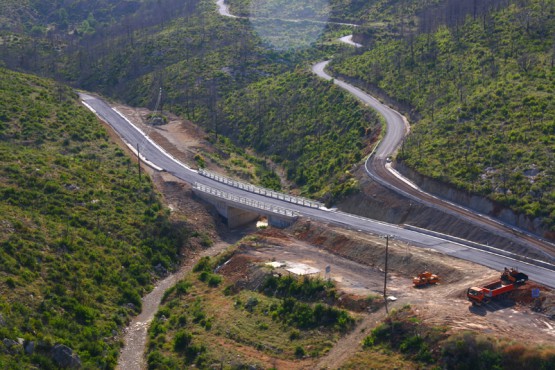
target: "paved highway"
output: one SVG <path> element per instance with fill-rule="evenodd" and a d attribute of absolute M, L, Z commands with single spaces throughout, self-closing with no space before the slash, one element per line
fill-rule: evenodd
<path fill-rule="evenodd" d="M 539 254 L 544 256 L 544 261 L 553 261 L 554 257 L 555 246 L 549 242 L 529 233 L 454 203 L 441 199 L 422 190 L 393 170 L 387 162 L 387 157 L 392 155 L 396 151 L 403 139 L 410 129 L 409 123 L 404 116 L 383 104 L 373 97 L 361 90 L 340 80 L 334 79 L 334 83 L 377 111 L 384 117 L 387 124 L 387 132 L 372 155 L 366 160 L 365 167 L 367 174 L 374 180 L 384 186 L 412 200 L 462 219 L 488 231 L 520 245 L 535 249 Z M 331 80 L 334 78 L 325 72 L 325 68 L 330 61 L 324 61 L 313 66 L 313 72 L 320 77 L 327 80 Z"/>
<path fill-rule="evenodd" d="M 373 156 L 380 159 L 384 159 L 394 153 L 401 142 L 410 129 L 409 123 L 401 114 L 390 108 L 382 104 L 376 99 L 358 88 L 344 82 L 340 80 L 334 79 L 334 83 L 374 109 L 384 117 L 387 123 L 387 129 L 386 134 L 381 141 Z M 323 79 L 331 80 L 334 78 L 323 71 L 330 61 L 324 61 L 313 66 L 313 72 Z"/>
<path fill-rule="evenodd" d="M 111 126 L 128 145 L 132 147 L 139 145 L 139 150 L 143 157 L 160 169 L 166 171 L 191 184 L 198 183 L 215 188 L 222 191 L 296 211 L 300 216 L 319 221 L 325 222 L 350 229 L 378 235 L 391 235 L 396 239 L 419 247 L 432 249 L 448 255 L 478 263 L 499 270 L 507 266 L 516 267 L 530 275 L 531 279 L 551 287 L 555 288 L 555 271 L 532 265 L 526 262 L 487 252 L 461 244 L 403 228 L 398 226 L 323 208 L 318 209 L 302 206 L 244 191 L 215 181 L 200 175 L 194 170 L 174 159 L 136 127 L 102 100 L 87 94 L 80 93 L 80 97 L 84 104 L 100 118 Z"/>

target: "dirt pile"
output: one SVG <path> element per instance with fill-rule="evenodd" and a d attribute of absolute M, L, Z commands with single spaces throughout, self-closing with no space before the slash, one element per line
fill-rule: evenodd
<path fill-rule="evenodd" d="M 555 293 L 551 290 L 542 285 L 530 281 L 520 286 L 508 295 L 509 298 L 514 300 L 516 304 L 532 310 L 538 312 L 545 314 L 548 318 L 555 319 Z M 534 291 L 540 296 L 537 297 L 533 296 Z"/>
<path fill-rule="evenodd" d="M 383 269 L 385 264 L 385 239 L 353 233 L 336 228 L 307 221 L 301 221 L 292 226 L 292 231 L 296 238 L 340 256 L 379 269 Z M 420 250 L 394 240 L 389 240 L 388 268 L 408 278 L 415 276 L 424 271 L 430 271 L 440 276 L 442 282 L 446 283 L 463 280 L 469 275 L 467 270 L 458 267 L 449 261 L 446 256 L 437 252 Z"/>

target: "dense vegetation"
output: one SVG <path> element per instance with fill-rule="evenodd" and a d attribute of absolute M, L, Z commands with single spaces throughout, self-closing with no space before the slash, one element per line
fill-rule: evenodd
<path fill-rule="evenodd" d="M 253 148 L 261 156 L 266 156 L 285 168 L 289 180 L 296 181 L 306 195 L 318 196 L 329 202 L 357 187 L 348 170 L 365 154 L 366 147 L 377 134 L 377 118 L 373 113 L 364 110 L 343 92 L 294 67 L 309 57 L 319 59 L 328 46 L 319 51 L 305 47 L 282 51 L 266 47 L 265 41 L 251 29 L 251 22 L 225 18 L 218 15 L 213 2 L 191 0 L 181 6 L 187 9 L 185 16 L 169 17 L 160 25 L 143 24 L 138 16 L 142 10 L 120 21 L 128 27 L 123 29 L 119 23 L 109 27 L 102 34 L 84 35 L 67 44 L 61 58 L 34 44 L 27 48 L 25 61 L 31 68 L 53 74 L 87 89 L 100 91 L 138 105 L 153 106 L 160 86 L 163 90 L 163 106 L 208 128 L 217 144 L 222 134 L 232 139 L 235 145 Z M 12 41 L 3 45 L 9 53 L 4 58 L 9 65 L 18 64 L 18 42 Z M 280 188 L 276 176 L 270 173 L 263 178 L 263 185 Z M 296 35 L 285 36 L 285 44 Z M 268 76 L 280 76 L 277 80 Z"/>
<path fill-rule="evenodd" d="M 289 179 L 296 182 L 306 194 L 332 200 L 357 187 L 347 172 L 361 158 L 370 139 L 375 138 L 377 122 L 376 116 L 329 84 L 293 67 L 306 56 L 303 50 L 281 52 L 263 47 L 260 40 L 249 27 L 249 23 L 218 16 L 212 3 L 200 2 L 186 19 L 179 18 L 166 24 L 164 28 L 154 27 L 120 35 L 113 40 L 96 43 L 87 50 L 79 50 L 80 64 L 66 70 L 66 75 L 89 89 L 99 89 L 109 94 L 115 94 L 139 105 L 148 105 L 154 98 L 159 86 L 163 86 L 166 107 L 202 125 L 211 131 L 217 143 L 221 134 L 231 139 L 236 145 L 252 148 L 285 168 Z M 277 74 L 279 78 L 266 78 Z M 152 51 L 145 54 L 144 49 Z"/>
<path fill-rule="evenodd" d="M 555 77 L 553 36 L 555 32 L 555 1 L 530 0 L 523 2 L 514 2 L 502 10 L 467 19 L 463 26 L 450 28 L 441 27 L 436 32 L 377 44 L 374 49 L 359 56 L 344 59 L 333 66 L 334 71 L 357 81 L 370 89 L 382 90 L 402 104 L 412 107 L 421 118 L 414 127 L 398 158 L 421 173 L 468 191 L 483 194 L 533 218 L 539 217 L 547 227 L 555 228 L 555 104 L 553 98 L 553 81 Z"/>
<path fill-rule="evenodd" d="M 173 226 L 161 205 L 149 179 L 143 176 L 139 181 L 136 166 L 110 139 L 106 131 L 89 111 L 77 104 L 77 95 L 69 89 L 51 81 L 0 69 L 0 155 L 2 162 L 0 169 L 0 329 L 0 338 L 5 338 L 0 356 L 1 367 L 18 369 L 31 367 L 54 368 L 59 366 L 51 359 L 50 352 L 55 343 L 66 345 L 76 352 L 85 368 L 112 368 L 115 364 L 120 346 L 118 334 L 123 325 L 141 309 L 141 297 L 151 286 L 157 275 L 173 268 L 177 263 L 178 250 L 186 241 L 186 230 Z M 21 337 L 26 348 L 32 342 L 35 348 L 26 355 L 17 339 Z"/>
<path fill-rule="evenodd" d="M 402 21 L 398 18 L 403 18 L 403 22 L 413 18 L 418 12 L 441 2 L 441 0 L 415 0 L 411 1 L 397 0 L 376 0 L 366 1 L 356 0 L 308 1 L 286 2 L 278 0 L 270 1 L 229 0 L 225 2 L 230 5 L 231 13 L 246 17 L 278 18 L 289 19 L 328 20 L 332 22 L 352 23 L 364 26 L 368 24 L 375 26 L 379 24 L 387 24 L 392 28 L 396 28 Z M 411 23 L 414 27 L 414 19 Z"/>
<path fill-rule="evenodd" d="M 63 37 L 64 34 L 77 36 L 102 32 L 104 28 L 114 25 L 123 18 L 127 19 L 140 14 L 143 23 L 156 23 L 160 21 L 160 16 L 167 16 L 167 13 L 181 8 L 178 0 L 129 0 L 121 1 L 99 0 L 74 0 L 70 2 L 58 0 L 51 1 L 33 0 L 0 0 L 0 30 L 14 31 L 23 34 L 30 34 L 36 37 L 43 36 L 47 34 Z"/>
<path fill-rule="evenodd" d="M 527 344 L 511 342 L 472 332 L 467 331 L 449 335 L 446 328 L 432 327 L 423 324 L 409 305 L 393 312 L 366 337 L 363 342 L 363 350 L 359 353 L 345 365 L 344 369 L 373 368 L 427 368 L 434 369 L 439 367 L 449 369 L 553 369 L 555 365 L 555 351 L 551 348 L 534 347 Z"/>
<path fill-rule="evenodd" d="M 219 16 L 211 0 L 190 0 L 132 1 L 114 4 L 105 1 L 77 2 L 63 15 L 63 4 L 28 1 L 25 13 L 6 26 L 2 38 L 2 55 L 8 66 L 21 67 L 56 76 L 80 86 L 114 96 L 136 105 L 154 105 L 159 87 L 164 89 L 163 106 L 212 130 L 216 143 L 222 134 L 232 139 L 235 145 L 248 147 L 280 164 L 306 195 L 317 196 L 329 202 L 357 187 L 346 171 L 365 153 L 360 149 L 369 143 L 367 127 L 374 133 L 375 119 L 366 113 L 346 114 L 348 107 L 333 107 L 343 94 L 294 68 L 340 49 L 327 43 L 329 36 L 319 37 L 318 48 L 311 44 L 287 50 L 288 40 L 298 39 L 295 29 L 306 25 L 288 25 L 286 34 L 262 35 L 257 32 L 256 20 L 232 19 Z M 532 217 L 540 217 L 548 227 L 555 225 L 553 194 L 553 111 L 550 88 L 553 70 L 553 1 L 537 0 L 520 2 L 493 0 L 487 2 L 444 0 L 380 0 L 368 2 L 334 1 L 327 8 L 314 1 L 290 5 L 280 17 L 329 18 L 362 24 L 354 34 L 374 49 L 351 59 L 346 52 L 333 67 L 338 74 L 358 80 L 368 88 L 381 89 L 422 118 L 399 158 L 418 171 L 469 191 L 481 193 Z M 262 4 L 230 0 L 232 11 L 240 15 L 270 15 L 282 7 L 278 1 Z M 49 32 L 31 31 L 31 18 Z M 348 121 L 327 118 L 349 115 Z M 0 4 L 10 10 L 10 0 L 3 0 Z M 327 27 L 328 35 L 343 31 Z M 272 187 L 280 187 L 273 174 Z M 365 135 L 355 134 L 363 126 Z"/>
<path fill-rule="evenodd" d="M 304 189 L 307 194 L 315 194 L 329 201 L 356 189 L 357 183 L 350 173 L 353 165 L 359 162 L 372 141 L 376 139 L 379 133 L 379 121 L 376 114 L 363 107 L 353 98 L 338 90 L 332 83 L 320 80 L 305 71 L 296 71 L 271 79 L 263 80 L 231 95 L 223 104 L 223 113 L 217 130 L 244 146 L 252 147 L 259 153 L 269 156 L 286 170 L 288 178 Z"/>
<path fill-rule="evenodd" d="M 306 356 L 317 357 L 327 351 L 340 334 L 353 326 L 354 320 L 347 312 L 323 303 L 311 303 L 315 296 L 333 296 L 333 285 L 320 280 L 271 277 L 260 287 L 265 293 L 247 289 L 236 289 L 234 283 L 214 272 L 215 265 L 222 263 L 222 258 L 215 260 L 204 258 L 194 267 L 194 272 L 164 294 L 163 304 L 149 330 L 148 359 L 149 369 L 183 368 L 193 365 L 202 369 L 213 364 L 226 368 L 266 367 L 272 358 L 290 360 Z M 279 290 L 280 299 L 272 295 Z M 238 350 L 238 346 L 249 349 Z"/>

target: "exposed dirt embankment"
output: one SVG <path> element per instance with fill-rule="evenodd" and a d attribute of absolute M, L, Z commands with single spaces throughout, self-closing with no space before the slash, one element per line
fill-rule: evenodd
<path fill-rule="evenodd" d="M 544 260 L 545 256 L 505 238 L 461 219 L 457 217 L 410 200 L 378 184 L 370 179 L 361 167 L 355 172 L 361 187 L 360 192 L 341 201 L 338 205 L 339 210 L 395 224 L 408 224 L 458 237 L 480 243 L 498 247 L 524 256 Z"/>
<path fill-rule="evenodd" d="M 386 240 L 375 236 L 370 236 L 308 221 L 298 221 L 291 229 L 296 238 L 344 258 L 382 270 L 385 264 L 385 248 Z M 471 276 L 487 277 L 489 272 L 492 278 L 498 274 L 489 269 L 478 265 L 473 265 L 444 255 L 433 251 L 414 248 L 394 240 L 390 240 L 388 254 L 388 269 L 405 277 L 409 278 L 428 269 L 439 275 L 445 283 L 463 281 Z M 469 275 L 469 269 L 475 270 Z"/>
<path fill-rule="evenodd" d="M 424 319 L 432 324 L 452 327 L 451 331 L 464 330 L 486 330 L 494 334 L 511 338 L 522 338 L 534 343 L 551 343 L 555 335 L 555 327 L 548 320 L 555 315 L 555 296 L 550 289 L 530 281 L 514 290 L 506 300 L 492 302 L 484 307 L 474 307 L 466 300 L 466 289 L 471 286 L 480 286 L 500 279 L 500 272 L 475 264 L 425 249 L 419 249 L 394 240 L 389 240 L 389 248 L 388 269 L 393 275 L 388 283 L 388 294 L 394 295 L 399 299 L 397 303 L 414 305 Z M 299 221 L 289 230 L 297 239 L 336 255 L 338 260 L 344 258 L 381 270 L 385 262 L 385 240 L 379 238 L 308 221 Z M 417 289 L 405 280 L 426 270 L 430 271 L 441 276 L 439 285 Z M 531 294 L 532 288 L 537 288 L 541 290 L 540 299 L 533 299 Z M 367 275 L 366 279 L 372 279 L 371 275 Z M 508 317 L 505 309 L 511 312 Z M 533 281 L 533 273 L 529 276 Z M 449 307 L 444 306 L 449 302 Z"/>
<path fill-rule="evenodd" d="M 421 188 L 425 191 L 436 195 L 442 198 L 465 206 L 476 211 L 489 215 L 509 224 L 531 232 L 550 240 L 555 240 L 555 232 L 550 231 L 542 224 L 541 219 L 536 218 L 534 219 L 521 214 L 518 214 L 511 210 L 485 197 L 452 188 L 448 185 L 420 174 L 408 167 L 402 162 L 396 164 L 396 169 L 406 177 L 410 179 Z"/>

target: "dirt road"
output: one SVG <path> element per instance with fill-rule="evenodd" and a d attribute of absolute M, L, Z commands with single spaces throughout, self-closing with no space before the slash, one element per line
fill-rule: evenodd
<path fill-rule="evenodd" d="M 248 232 L 253 231 L 248 229 L 230 231 L 218 224 L 216 220 L 206 209 L 203 205 L 191 199 L 191 193 L 187 185 L 180 182 L 169 174 L 159 174 L 151 173 L 158 190 L 163 194 L 166 204 L 175 213 L 180 213 L 192 222 L 188 226 L 192 231 L 196 230 L 203 233 L 215 242 L 210 248 L 203 249 L 198 241 L 191 237 L 187 249 L 182 252 L 185 256 L 178 271 L 158 282 L 153 290 L 142 299 L 142 312 L 134 318 L 124 332 L 124 345 L 118 360 L 117 368 L 121 370 L 138 370 L 147 368 L 146 360 L 144 356 L 146 346 L 148 326 L 158 310 L 164 292 L 182 279 L 193 267 L 202 256 L 214 256 L 221 252 L 241 238 Z"/>

